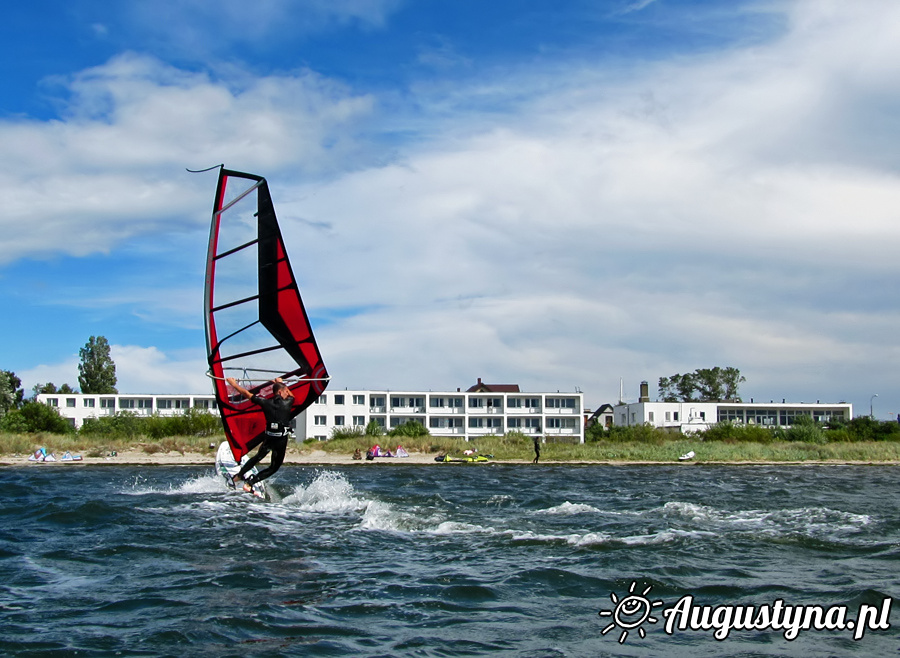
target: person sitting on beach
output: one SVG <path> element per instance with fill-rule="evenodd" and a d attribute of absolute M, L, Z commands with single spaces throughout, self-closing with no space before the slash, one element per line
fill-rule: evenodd
<path fill-rule="evenodd" d="M 248 451 L 260 445 L 259 451 L 243 465 L 241 469 L 231 480 L 236 484 L 244 479 L 243 490 L 252 493 L 252 486 L 276 473 L 282 465 L 286 452 L 288 437 L 288 427 L 293 417 L 293 394 L 280 378 L 275 379 L 272 386 L 273 398 L 262 398 L 241 387 L 234 378 L 228 378 L 227 382 L 241 395 L 262 408 L 266 422 L 266 429 L 247 444 Z M 271 451 L 272 457 L 268 467 L 245 480 L 243 476 Z"/>
<path fill-rule="evenodd" d="M 361 460 L 362 456 L 360 448 L 357 448 L 354 453 L 352 457 L 352 459 L 357 460 Z"/>

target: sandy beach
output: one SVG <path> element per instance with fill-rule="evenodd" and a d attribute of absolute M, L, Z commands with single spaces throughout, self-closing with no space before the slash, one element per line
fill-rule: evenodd
<path fill-rule="evenodd" d="M 95 457 L 84 456 L 80 461 L 33 462 L 28 460 L 29 455 L 0 455 L 0 466 L 24 466 L 44 468 L 58 466 L 69 468 L 81 465 L 127 465 L 170 466 L 215 465 L 215 453 L 211 448 L 207 453 L 186 452 L 150 453 L 139 450 L 123 450 L 114 455 Z M 439 453 L 410 452 L 409 457 L 399 458 L 380 457 L 373 460 L 354 460 L 351 454 L 337 454 L 319 450 L 306 450 L 299 452 L 288 452 L 284 465 L 353 465 L 364 466 L 387 465 L 453 465 L 435 462 L 435 458 Z M 685 467 L 704 464 L 727 465 L 900 465 L 900 461 L 849 461 L 845 460 L 789 461 L 746 461 L 712 462 L 699 460 L 683 461 L 567 460 L 563 461 L 542 459 L 540 465 L 564 464 L 569 465 L 680 465 Z M 531 464 L 530 460 L 512 459 L 492 459 L 489 463 L 516 464 Z M 475 466 L 479 464 L 456 463 L 456 465 Z M 268 459 L 263 459 L 263 464 L 268 463 Z"/>

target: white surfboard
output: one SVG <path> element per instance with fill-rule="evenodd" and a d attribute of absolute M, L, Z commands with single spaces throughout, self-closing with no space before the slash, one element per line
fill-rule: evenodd
<path fill-rule="evenodd" d="M 232 479 L 240 470 L 242 465 L 249 459 L 249 455 L 245 455 L 242 459 L 239 465 L 235 460 L 230 447 L 227 441 L 223 441 L 220 445 L 217 452 L 215 468 L 217 474 L 221 476 L 229 488 L 236 489 L 235 485 Z M 267 490 L 264 483 L 260 482 L 253 485 L 253 495 L 262 498 L 267 498 Z M 255 475 L 258 471 L 255 466 L 248 471 L 246 475 Z"/>

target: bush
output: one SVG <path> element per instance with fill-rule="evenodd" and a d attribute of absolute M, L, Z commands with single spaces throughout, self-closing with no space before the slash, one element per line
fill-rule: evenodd
<path fill-rule="evenodd" d="M 369 421 L 365 428 L 364 435 L 372 437 L 379 437 L 384 435 L 384 429 L 378 422 L 373 419 Z"/>
<path fill-rule="evenodd" d="M 362 437 L 366 434 L 362 427 L 356 426 L 351 428 L 345 427 L 333 427 L 331 433 L 331 439 L 349 439 Z"/>
<path fill-rule="evenodd" d="M 661 443 L 673 438 L 671 433 L 663 429 L 655 427 L 648 423 L 640 425 L 626 426 L 613 426 L 608 429 L 604 439 L 608 442 L 622 443 L 626 442 L 649 443 Z"/>
<path fill-rule="evenodd" d="M 707 441 L 740 442 L 749 442 L 767 444 L 774 442 L 776 438 L 772 430 L 755 424 L 746 425 L 742 424 L 736 424 L 730 421 L 723 421 L 713 425 L 701 434 L 702 440 Z"/>
<path fill-rule="evenodd" d="M 90 436 L 102 436 L 112 438 L 133 438 L 141 436 L 157 439 L 175 436 L 211 436 L 221 432 L 221 422 L 218 416 L 203 410 L 189 409 L 183 413 L 171 416 L 163 416 L 156 414 L 148 417 L 138 416 L 131 412 L 121 411 L 112 416 L 106 416 L 85 419 L 81 429 L 82 434 Z"/>
<path fill-rule="evenodd" d="M 853 419 L 847 424 L 847 429 L 854 441 L 900 441 L 900 424 L 893 421 L 878 421 L 868 416 L 861 416 Z"/>
<path fill-rule="evenodd" d="M 393 437 L 418 437 L 430 435 L 430 432 L 422 424 L 415 420 L 411 420 L 398 426 L 388 432 L 388 436 Z"/>
<path fill-rule="evenodd" d="M 795 418 L 792 425 L 784 430 L 784 439 L 791 442 L 800 442 L 818 444 L 822 444 L 827 443 L 828 439 L 826 438 L 825 433 L 811 417 L 807 415 L 800 415 Z"/>
<path fill-rule="evenodd" d="M 26 401 L 20 409 L 11 410 L 0 419 L 0 429 L 8 432 L 21 433 L 29 433 L 46 432 L 56 434 L 67 434 L 74 433 L 74 428 L 68 420 L 62 417 L 54 407 L 35 401 Z"/>

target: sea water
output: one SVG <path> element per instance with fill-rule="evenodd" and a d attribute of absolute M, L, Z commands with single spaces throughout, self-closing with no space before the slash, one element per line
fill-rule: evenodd
<path fill-rule="evenodd" d="M 873 466 L 583 466 L 468 464 L 404 465 L 399 461 L 329 468 L 284 467 L 271 482 L 281 501 L 268 502 L 226 489 L 209 467 L 38 465 L 0 469 L 0 655 L 13 656 L 629 656 L 898 655 L 900 610 L 890 610 L 900 592 L 900 468 Z M 742 628 L 727 627 L 741 611 L 752 615 Z M 847 626 L 863 610 L 862 634 Z M 812 614 L 805 625 L 790 613 Z"/>

